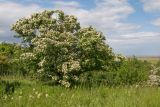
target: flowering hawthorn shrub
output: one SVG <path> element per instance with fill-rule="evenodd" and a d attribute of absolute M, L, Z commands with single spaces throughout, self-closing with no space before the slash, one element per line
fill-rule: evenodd
<path fill-rule="evenodd" d="M 37 61 L 32 66 L 36 66 L 36 74 L 38 74 L 39 78 L 47 79 L 52 80 L 65 86 L 66 87 L 70 87 L 73 83 L 79 79 L 79 75 L 85 72 L 94 70 L 98 70 L 107 69 L 112 66 L 115 61 L 115 56 L 111 48 L 104 42 L 105 38 L 102 33 L 91 27 L 81 28 L 79 23 L 74 16 L 65 15 L 62 11 L 57 10 L 55 11 L 42 11 L 44 12 L 34 14 L 27 18 L 23 18 L 19 20 L 13 25 L 12 29 L 17 33 L 16 37 L 22 38 L 23 42 L 28 44 L 31 49 L 29 53 L 25 53 L 20 57 L 28 63 L 32 61 Z"/>

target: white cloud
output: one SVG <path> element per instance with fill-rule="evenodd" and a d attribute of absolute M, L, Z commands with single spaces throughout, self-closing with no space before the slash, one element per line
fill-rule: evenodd
<path fill-rule="evenodd" d="M 143 7 L 146 12 L 155 12 L 160 11 L 160 0 L 139 0 L 143 3 Z"/>
<path fill-rule="evenodd" d="M 135 32 L 137 33 L 132 33 L 121 35 L 120 35 L 117 37 L 112 37 L 107 40 L 111 43 L 116 43 L 131 44 L 139 44 L 146 43 L 152 41 L 159 41 L 160 37 L 160 32 Z"/>
<path fill-rule="evenodd" d="M 151 55 L 159 56 L 160 50 L 160 46 L 159 42 L 160 38 L 160 32 L 136 32 L 138 33 L 133 33 L 122 35 L 121 35 L 117 38 L 118 37 L 114 38 L 109 38 L 108 41 L 111 46 L 112 48 L 113 46 L 114 51 L 118 53 L 121 53 L 127 55 L 146 55 L 153 56 Z"/>
<path fill-rule="evenodd" d="M 63 6 L 63 8 L 67 7 L 72 8 L 76 8 L 80 7 L 80 4 L 77 2 L 73 1 L 69 2 L 57 1 L 56 2 L 52 2 L 54 3 L 56 7 L 60 7 Z"/>
<path fill-rule="evenodd" d="M 33 13 L 36 12 L 43 10 L 41 7 L 35 4 L 25 5 L 24 3 L 24 5 L 12 2 L 8 2 L 4 1 L 2 2 L 0 2 L 0 42 L 4 41 L 9 42 L 19 42 L 20 40 L 21 39 L 14 38 L 13 35 L 14 35 L 13 32 L 10 31 L 11 27 L 9 27 L 19 19 L 23 17 L 28 16 Z"/>
<path fill-rule="evenodd" d="M 12 42 L 10 41 L 14 42 L 16 40 L 13 37 L 14 33 L 13 35 L 13 32 L 10 31 L 10 26 L 14 23 L 19 19 L 26 16 L 30 15 L 30 14 L 41 10 L 43 9 L 39 6 L 35 4 L 28 5 L 24 5 L 12 2 L 3 2 L 1 3 L 0 4 L 0 29 L 1 27 L 0 34 L 0 41 L 8 41 Z"/>
<path fill-rule="evenodd" d="M 5 32 L 4 31 L 4 29 L 3 31 L 0 27 L 0 34 Z"/>
<path fill-rule="evenodd" d="M 153 21 L 152 22 L 153 25 L 160 27 L 160 18 L 157 19 Z"/>
<path fill-rule="evenodd" d="M 29 15 L 30 14 L 34 12 L 36 12 L 42 9 L 37 5 L 33 4 L 29 5 L 22 5 L 17 3 L 11 2 L 3 2 L 5 3 L 0 3 L 0 13 L 1 19 L 0 21 L 2 22 L 6 22 L 4 23 L 10 24 L 14 22 L 18 19 Z"/>
<path fill-rule="evenodd" d="M 68 3 L 64 2 L 55 2 L 55 6 L 55 9 L 61 9 L 65 11 L 66 13 L 76 15 L 80 21 L 83 26 L 93 25 L 95 27 L 99 30 L 103 31 L 106 34 L 113 31 L 117 33 L 122 32 L 129 32 L 136 29 L 140 27 L 141 26 L 129 23 L 125 23 L 121 21 L 125 19 L 126 19 L 128 15 L 134 12 L 134 9 L 128 4 L 127 0 L 120 0 L 122 1 L 116 0 L 96 0 L 96 7 L 91 9 L 87 10 L 81 8 L 80 4 L 79 4 L 75 2 Z M 72 4 L 77 4 L 74 6 L 69 6 Z M 56 5 L 56 4 L 60 4 L 58 5 Z"/>

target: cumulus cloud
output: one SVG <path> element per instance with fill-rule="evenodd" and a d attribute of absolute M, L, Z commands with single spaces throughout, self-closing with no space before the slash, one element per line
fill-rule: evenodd
<path fill-rule="evenodd" d="M 0 34 L 4 32 L 5 31 L 0 28 Z"/>
<path fill-rule="evenodd" d="M 157 19 L 153 21 L 152 22 L 153 25 L 160 27 L 160 18 Z"/>
<path fill-rule="evenodd" d="M 79 4 L 75 2 L 65 3 L 67 2 L 58 1 L 54 3 L 56 9 L 61 9 L 65 11 L 65 12 L 69 14 L 73 14 L 77 16 L 80 21 L 82 25 L 86 26 L 87 25 L 92 25 L 98 29 L 103 31 L 106 34 L 113 31 L 116 32 L 128 32 L 132 30 L 136 29 L 140 27 L 141 26 L 129 23 L 125 23 L 121 21 L 126 18 L 127 18 L 128 15 L 133 13 L 134 11 L 134 10 L 129 4 L 127 1 L 128 0 L 120 0 L 122 1 L 116 0 L 96 0 L 95 4 L 96 4 L 95 8 L 94 8 L 87 10 L 80 8 L 81 7 L 80 4 Z M 75 4 L 75 6 L 71 6 L 74 4 Z"/>
<path fill-rule="evenodd" d="M 0 21 L 6 23 L 2 25 L 10 24 L 14 22 L 18 19 L 26 16 L 34 12 L 36 12 L 40 10 L 41 8 L 37 5 L 33 4 L 29 5 L 24 5 L 12 2 L 3 2 L 5 3 L 0 3 L 0 13 L 1 19 Z"/>
<path fill-rule="evenodd" d="M 135 32 L 137 33 L 132 33 L 121 35 L 120 35 L 117 37 L 112 37 L 108 40 L 110 43 L 114 43 L 112 42 L 117 43 L 121 43 L 125 44 L 123 43 L 128 44 L 137 44 L 148 43 L 152 41 L 156 41 L 160 39 L 160 32 Z"/>
<path fill-rule="evenodd" d="M 55 1 L 57 2 L 53 2 L 57 8 L 58 7 L 65 6 L 63 8 L 67 7 L 72 8 L 76 8 L 80 7 L 80 4 L 79 3 L 74 1 L 69 2 L 59 1 Z"/>
<path fill-rule="evenodd" d="M 152 55 L 159 56 L 160 50 L 160 46 L 159 42 L 160 38 L 160 32 L 137 32 L 135 33 L 131 33 L 123 35 L 121 35 L 117 38 L 112 38 L 108 39 L 109 44 L 112 46 L 115 52 L 120 53 L 127 55 L 143 55 L 141 56 L 145 55 L 147 56 L 147 55 L 151 56 Z"/>
<path fill-rule="evenodd" d="M 160 11 L 160 0 L 139 0 L 143 3 L 143 7 L 146 12 Z"/>
<path fill-rule="evenodd" d="M 17 21 L 19 19 L 26 16 L 30 15 L 32 13 L 39 11 L 43 10 L 42 9 L 41 7 L 35 4 L 25 5 L 20 4 L 12 2 L 2 2 L 4 3 L 0 3 L 0 42 L 4 41 L 11 42 L 18 42 L 16 41 L 18 40 L 13 37 L 14 33 L 10 31 L 10 29 L 11 25 Z"/>

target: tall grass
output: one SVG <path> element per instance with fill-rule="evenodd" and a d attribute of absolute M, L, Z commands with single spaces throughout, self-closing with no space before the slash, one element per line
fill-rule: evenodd
<path fill-rule="evenodd" d="M 2 91 L 1 92 L 0 107 L 160 107 L 160 88 L 156 87 L 133 87 L 135 86 L 127 87 L 116 87 L 112 88 L 102 86 L 98 87 L 89 88 L 81 87 L 72 88 L 67 88 L 55 86 L 51 86 L 45 85 L 41 83 L 36 83 L 35 81 L 31 81 L 26 79 L 22 79 L 19 81 L 21 85 L 15 89 L 15 92 L 11 94 L 3 94 L 2 96 Z M 1 78 L 1 81 L 7 81 L 7 77 L 3 78 Z M 11 82 L 18 81 L 18 77 L 17 80 L 15 78 L 13 81 L 9 81 Z M 0 87 L 2 89 L 2 83 Z"/>

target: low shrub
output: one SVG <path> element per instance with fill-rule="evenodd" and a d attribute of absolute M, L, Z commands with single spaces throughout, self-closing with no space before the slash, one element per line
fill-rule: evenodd
<path fill-rule="evenodd" d="M 123 61 L 122 65 L 119 68 L 106 71 L 96 71 L 86 72 L 85 74 L 81 75 L 80 82 L 82 84 L 86 86 L 104 85 L 110 86 L 125 85 L 129 85 L 138 84 L 143 82 L 147 80 L 149 75 L 149 71 L 151 70 L 151 64 L 145 61 L 141 61 L 136 58 L 130 58 L 127 60 Z"/>

